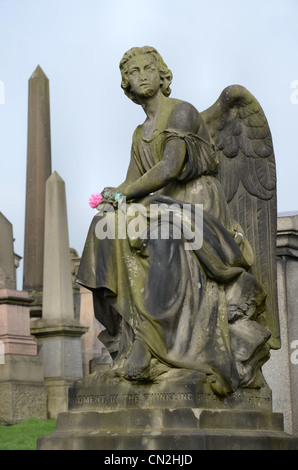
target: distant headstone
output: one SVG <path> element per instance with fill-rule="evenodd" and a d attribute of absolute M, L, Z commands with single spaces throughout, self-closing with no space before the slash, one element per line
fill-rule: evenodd
<path fill-rule="evenodd" d="M 0 422 L 6 424 L 13 424 L 32 417 L 44 419 L 47 417 L 47 400 L 46 391 L 43 379 L 43 366 L 37 354 L 37 343 L 30 333 L 30 305 L 32 301 L 27 292 L 16 291 L 16 282 L 13 243 L 13 232 L 12 225 L 0 212 Z"/>
<path fill-rule="evenodd" d="M 24 256 L 23 285 L 23 289 L 31 291 L 36 300 L 35 304 L 36 316 L 41 316 L 41 295 L 43 280 L 44 225 L 45 197 L 45 187 L 46 181 L 51 173 L 50 105 L 49 98 L 49 81 L 40 66 L 37 66 L 29 81 L 28 118 L 27 165 L 26 206 L 25 231 Z"/>
<path fill-rule="evenodd" d="M 12 225 L 1 212 L 0 215 L 0 289 L 6 289 L 4 288 L 15 289 L 16 287 L 16 281 L 14 259 L 13 236 L 13 232 Z"/>

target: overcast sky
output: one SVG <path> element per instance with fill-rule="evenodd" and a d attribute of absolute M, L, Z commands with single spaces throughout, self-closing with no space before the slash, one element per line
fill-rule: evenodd
<path fill-rule="evenodd" d="M 298 0 L 34 0 L 0 0 L 0 210 L 13 225 L 16 253 L 23 257 L 26 171 L 28 80 L 39 63 L 50 81 L 52 170 L 58 172 L 65 182 L 66 189 L 70 245 L 81 255 L 89 225 L 94 213 L 88 204 L 89 194 L 100 191 L 106 186 L 116 186 L 124 180 L 130 156 L 131 137 L 135 127 L 144 121 L 143 110 L 127 98 L 120 87 L 119 61 L 126 50 L 134 46 L 152 45 L 158 50 L 173 73 L 172 97 L 189 101 L 201 111 L 212 105 L 226 86 L 237 83 L 244 86 L 258 99 L 269 121 L 276 155 L 278 212 L 298 211 Z M 20 264 L 17 289 L 22 288 Z"/>

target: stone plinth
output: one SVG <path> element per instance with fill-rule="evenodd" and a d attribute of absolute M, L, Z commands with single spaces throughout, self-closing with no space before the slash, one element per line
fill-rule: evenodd
<path fill-rule="evenodd" d="M 31 303 L 31 300 L 27 292 L 22 292 L 10 289 L 0 289 L 0 338 L 5 347 L 5 354 L 15 354 L 35 356 L 37 355 L 37 345 L 35 340 L 30 334 L 30 319 L 28 315 L 28 309 Z"/>
<path fill-rule="evenodd" d="M 58 319 L 50 320 L 39 320 L 32 322 L 31 331 L 37 340 L 39 347 L 39 356 L 44 365 L 44 374 L 48 397 L 48 417 L 55 420 L 60 412 L 67 410 L 68 396 L 68 387 L 77 379 L 83 376 L 82 362 L 81 337 L 88 329 L 82 326 L 77 320 L 69 321 L 65 323 Z"/>
<path fill-rule="evenodd" d="M 146 450 L 207 450 L 298 449 L 298 440 L 283 431 L 283 416 L 279 413 L 273 413 L 271 407 L 271 394 L 268 386 L 258 390 L 240 389 L 229 397 L 223 398 L 214 395 L 208 383 L 198 382 L 183 377 L 179 380 L 165 380 L 161 383 L 136 385 L 129 382 L 109 383 L 105 380 L 94 386 L 78 384 L 69 390 L 69 411 L 59 414 L 56 432 L 38 439 L 37 448 L 41 450 Z"/>
<path fill-rule="evenodd" d="M 282 431 L 282 421 L 281 416 L 263 412 L 245 412 L 233 411 L 189 409 L 173 410 L 165 409 L 163 410 L 133 410 L 107 413 L 91 412 L 85 412 L 73 414 L 67 413 L 59 415 L 56 433 L 38 439 L 37 450 L 110 450 L 114 451 L 133 450 L 167 451 L 204 450 L 298 450 L 297 440 Z"/>
<path fill-rule="evenodd" d="M 0 292 L 0 342 L 2 347 L 2 351 L 0 365 L 0 422 L 6 424 L 13 424 L 32 417 L 36 417 L 42 419 L 46 419 L 47 415 L 47 396 L 44 381 L 43 366 L 41 361 L 37 355 L 37 345 L 35 340 L 30 334 L 30 308 L 31 300 L 27 292 L 23 292 L 10 289 L 2 289 Z"/>

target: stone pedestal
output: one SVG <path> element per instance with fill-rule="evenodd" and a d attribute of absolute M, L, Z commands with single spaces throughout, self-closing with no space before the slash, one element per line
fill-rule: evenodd
<path fill-rule="evenodd" d="M 2 289 L 0 292 L 0 340 L 2 352 L 0 366 L 0 422 L 6 424 L 13 424 L 32 417 L 36 417 L 42 419 L 46 419 L 47 415 L 47 399 L 46 388 L 44 382 L 43 365 L 37 354 L 37 345 L 35 340 L 30 334 L 30 305 L 31 301 L 27 292 L 23 292 L 10 289 Z"/>
<path fill-rule="evenodd" d="M 76 380 L 83 376 L 82 364 L 81 341 L 81 337 L 88 329 L 80 325 L 79 321 L 76 320 L 64 322 L 58 319 L 52 321 L 44 320 L 40 320 L 32 322 L 31 331 L 36 338 L 39 346 L 39 356 L 44 365 L 44 374 L 48 397 L 48 418 L 57 419 L 59 412 L 67 410 L 68 396 L 68 388 Z"/>
<path fill-rule="evenodd" d="M 125 381 L 115 384 L 104 381 L 94 386 L 78 384 L 69 390 L 69 411 L 59 414 L 56 433 L 38 438 L 37 448 L 41 450 L 167 450 L 249 450 L 298 449 L 298 440 L 283 431 L 283 417 L 281 413 L 273 413 L 271 407 L 271 393 L 267 386 L 258 390 L 241 389 L 226 398 L 220 398 L 213 393 L 208 383 L 186 379 L 166 380 L 158 384 L 136 385 Z"/>

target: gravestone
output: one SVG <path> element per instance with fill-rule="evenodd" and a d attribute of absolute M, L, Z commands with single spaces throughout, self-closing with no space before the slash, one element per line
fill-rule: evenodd
<path fill-rule="evenodd" d="M 65 185 L 61 177 L 55 171 L 48 179 L 46 185 L 45 228 L 43 293 L 43 310 L 42 319 L 32 320 L 31 333 L 37 338 L 40 356 L 44 365 L 44 375 L 48 393 L 48 416 L 55 419 L 60 411 L 67 409 L 67 400 L 68 386 L 76 379 L 82 376 L 82 363 L 81 336 L 88 330 L 81 325 L 79 319 L 75 318 L 72 285 L 71 262 L 69 245 Z"/>
<path fill-rule="evenodd" d="M 0 211 L 0 289 L 5 288 L 16 289 L 16 277 L 14 260 L 13 237 L 13 233 L 12 224 L 6 219 L 4 215 Z"/>
<path fill-rule="evenodd" d="M 41 317 L 42 305 L 43 267 L 44 238 L 45 204 L 45 187 L 46 181 L 51 173 L 51 148 L 50 115 L 49 80 L 39 65 L 38 65 L 29 80 L 28 105 L 28 127 L 27 150 L 27 171 L 26 194 L 25 232 L 24 249 L 23 280 L 23 289 L 28 291 L 33 300 L 31 307 L 31 316 Z"/>
<path fill-rule="evenodd" d="M 37 354 L 37 343 L 30 333 L 30 306 L 32 301 L 27 292 L 16 290 L 12 224 L 0 213 L 0 271 L 1 275 L 0 284 L 0 342 L 1 346 L 0 375 L 0 422 L 6 424 L 13 424 L 32 417 L 45 419 L 47 415 L 47 400 L 46 391 L 43 380 L 43 366 Z"/>

